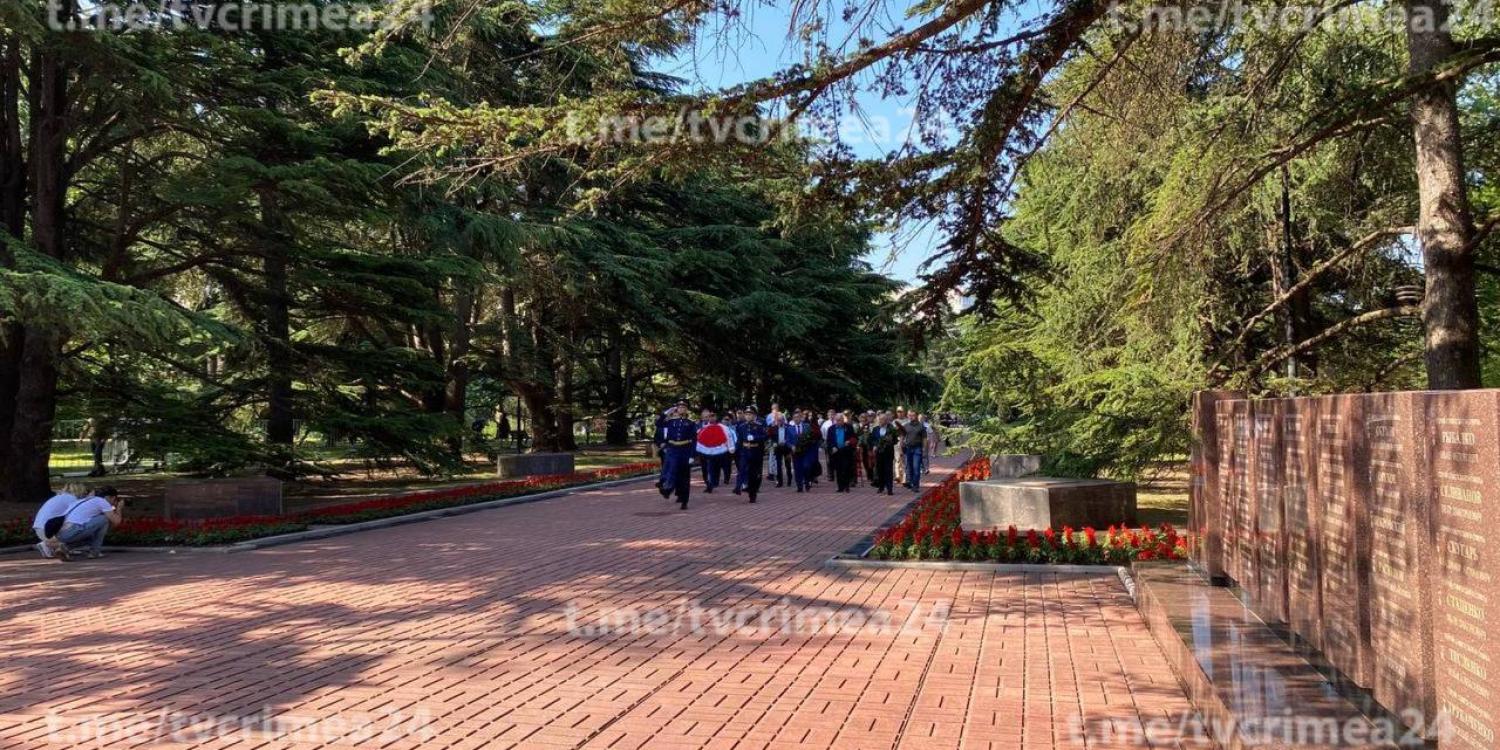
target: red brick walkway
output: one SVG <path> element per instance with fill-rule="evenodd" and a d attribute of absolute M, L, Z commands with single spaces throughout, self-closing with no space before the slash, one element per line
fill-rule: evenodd
<path fill-rule="evenodd" d="M 890 516 L 910 495 L 878 498 L 862 487 L 847 495 L 770 489 L 755 506 L 727 493 L 695 494 L 691 511 L 679 513 L 644 483 L 528 505 L 242 554 L 126 554 L 69 565 L 28 558 L 0 557 L 0 748 L 95 747 L 371 748 L 376 747 L 1050 748 L 1084 746 L 1080 726 L 1095 748 L 1107 722 L 1176 719 L 1188 703 L 1113 574 L 1070 575 L 824 567 L 823 562 Z M 1113 746 L 1145 746 L 1116 734 Z"/>

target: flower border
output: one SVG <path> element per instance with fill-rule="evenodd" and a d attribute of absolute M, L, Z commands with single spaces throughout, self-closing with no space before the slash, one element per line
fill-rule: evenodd
<path fill-rule="evenodd" d="M 178 546 L 193 547 L 223 545 L 307 530 L 312 525 L 345 525 L 444 508 L 455 507 L 542 493 L 606 481 L 646 475 L 658 471 L 657 462 L 638 462 L 630 464 L 570 474 L 541 476 L 401 494 L 338 504 L 285 515 L 238 516 L 200 520 L 172 520 L 156 518 L 131 518 L 110 531 L 107 542 L 112 546 Z M 0 547 L 33 543 L 36 539 L 27 519 L 14 519 L 0 524 Z"/>
<path fill-rule="evenodd" d="M 1091 527 L 1020 530 L 1013 526 L 1004 531 L 963 530 L 960 524 L 959 483 L 989 478 L 990 462 L 983 456 L 970 460 L 942 482 L 923 493 L 901 520 L 877 531 L 867 555 L 869 559 L 897 561 L 954 561 L 1081 565 L 1126 565 L 1138 560 L 1176 560 L 1186 558 L 1185 539 L 1168 523 L 1154 529 L 1144 525 L 1137 529 L 1114 525 L 1102 532 Z"/>

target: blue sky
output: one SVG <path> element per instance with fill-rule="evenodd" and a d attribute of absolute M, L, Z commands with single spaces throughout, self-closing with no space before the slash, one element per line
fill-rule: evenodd
<path fill-rule="evenodd" d="M 658 67 L 659 71 L 683 78 L 691 89 L 712 90 L 762 78 L 802 60 L 803 48 L 798 40 L 789 38 L 790 2 L 779 2 L 773 5 L 743 3 L 744 14 L 731 29 L 707 29 L 695 47 Z M 855 100 L 867 123 L 851 117 L 841 125 L 841 139 L 863 157 L 878 157 L 900 145 L 904 129 L 912 126 L 908 100 L 884 99 L 874 93 L 862 91 Z M 919 264 L 931 255 L 941 238 L 929 227 L 902 227 L 893 235 L 878 235 L 875 249 L 867 259 L 879 270 L 899 280 L 912 284 Z M 895 27 L 903 19 L 887 18 L 876 22 L 866 35 Z M 830 37 L 840 32 L 835 25 L 830 32 Z"/>

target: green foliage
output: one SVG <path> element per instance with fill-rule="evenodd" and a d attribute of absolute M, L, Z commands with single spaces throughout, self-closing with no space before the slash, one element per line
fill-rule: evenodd
<path fill-rule="evenodd" d="M 1029 300 L 992 309 L 992 320 L 959 326 L 939 358 L 946 377 L 943 409 L 975 415 L 971 438 L 983 450 L 1043 453 L 1049 474 L 1138 476 L 1160 459 L 1186 454 L 1188 396 L 1201 387 L 1235 387 L 1260 396 L 1421 387 L 1420 323 L 1404 319 L 1351 329 L 1296 358 L 1295 375 L 1280 360 L 1262 361 L 1269 353 L 1360 314 L 1390 306 L 1397 287 L 1423 283 L 1410 241 L 1397 231 L 1332 267 L 1309 287 L 1293 339 L 1288 341 L 1287 310 L 1254 318 L 1278 296 L 1277 264 L 1288 264 L 1298 279 L 1369 234 L 1412 222 L 1416 212 L 1409 126 L 1401 111 L 1310 149 L 1244 192 L 1226 197 L 1226 186 L 1296 134 L 1332 100 L 1357 100 L 1373 82 L 1401 74 L 1403 41 L 1393 35 L 1323 29 L 1301 40 L 1248 28 L 1218 36 L 1206 46 L 1169 35 L 1151 35 L 1123 51 L 1124 61 L 1100 81 L 1101 66 L 1114 52 L 1105 33 L 1092 39 L 1101 52 L 1067 64 L 1047 92 L 1054 101 L 1067 102 L 1086 92 L 1087 110 L 1071 112 L 1066 126 L 1027 162 L 1005 231 L 1008 241 L 1045 259 L 1045 270 L 1028 278 Z M 1473 88 L 1470 129 L 1494 126 L 1482 103 L 1491 86 Z M 1485 316 L 1494 316 L 1494 282 L 1484 281 Z"/>
<path fill-rule="evenodd" d="M 660 401 L 686 393 L 717 403 L 889 400 L 932 387 L 915 369 L 886 303 L 893 287 L 859 260 L 869 249 L 869 229 L 852 214 L 798 206 L 810 178 L 808 152 L 792 145 L 759 155 L 664 165 L 641 149 L 583 149 L 533 135 L 613 112 L 630 101 L 682 99 L 675 80 L 648 70 L 647 58 L 682 42 L 685 17 L 636 23 L 629 43 L 566 45 L 554 35 L 633 12 L 626 4 L 503 2 L 472 8 L 439 2 L 430 29 L 414 24 L 376 34 L 324 31 L 225 33 L 184 28 L 161 33 L 62 35 L 47 30 L 29 9 L 0 11 L 0 42 L 22 46 L 16 80 L 31 83 L 41 51 L 56 51 L 74 98 L 62 136 L 68 147 L 62 251 L 49 258 L 35 250 L 31 223 L 0 252 L 0 368 L 17 366 L 6 346 L 13 329 L 58 331 L 55 412 L 125 440 L 143 464 L 171 456 L 175 466 L 209 475 L 257 465 L 289 474 L 338 470 L 310 459 L 334 445 L 343 456 L 439 474 L 460 469 L 470 418 L 522 400 L 533 439 L 552 429 L 551 447 L 566 448 L 573 421 L 606 415 L 617 424 L 658 412 Z M 493 154 L 518 152 L 515 161 L 463 171 Z M 25 121 L 33 102 L 22 96 L 18 116 Z"/>

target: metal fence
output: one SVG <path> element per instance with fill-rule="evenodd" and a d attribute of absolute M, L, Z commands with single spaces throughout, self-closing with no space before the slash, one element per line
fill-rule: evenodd
<path fill-rule="evenodd" d="M 63 477 L 84 477 L 101 467 L 107 475 L 167 473 L 183 464 L 182 457 L 174 454 L 144 454 L 139 444 L 123 438 L 106 440 L 97 446 L 89 437 L 88 422 L 84 420 L 59 420 L 54 426 L 49 465 L 51 475 Z M 481 453 L 520 453 L 530 448 L 531 441 L 525 418 L 511 416 L 509 420 L 512 426 L 504 441 L 499 438 L 496 422 L 487 419 L 480 434 L 469 431 L 464 437 L 466 451 Z M 305 433 L 299 420 L 295 425 L 299 439 L 294 447 L 295 455 L 304 460 L 316 461 L 339 457 L 351 448 L 327 435 Z M 604 424 L 602 419 L 581 419 L 575 425 L 575 440 L 581 446 L 604 444 Z M 265 433 L 265 420 L 256 420 L 247 427 L 250 435 L 263 438 Z M 97 463 L 95 453 L 96 446 L 99 451 Z"/>
<path fill-rule="evenodd" d="M 126 439 L 108 439 L 97 444 L 83 435 L 87 435 L 87 423 L 82 420 L 63 420 L 55 423 L 49 463 L 50 473 L 55 476 L 86 476 L 99 467 L 110 475 L 151 473 L 169 470 L 171 455 L 151 456 L 143 455 Z"/>

